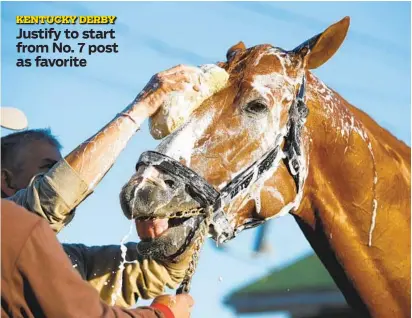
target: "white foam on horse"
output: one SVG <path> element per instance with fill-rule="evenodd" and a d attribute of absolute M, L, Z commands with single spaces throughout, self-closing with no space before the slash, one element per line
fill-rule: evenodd
<path fill-rule="evenodd" d="M 284 75 L 287 75 L 287 66 L 290 66 L 292 62 L 289 54 L 278 48 L 274 47 L 272 47 L 261 53 L 257 58 L 254 64 L 255 66 L 259 65 L 260 62 L 262 58 L 268 56 L 272 55 L 278 58 L 279 62 L 281 63 L 282 69 Z M 299 60 L 299 64 L 296 66 L 298 67 L 302 64 Z"/>
<path fill-rule="evenodd" d="M 357 133 L 365 142 L 368 140 L 367 133 L 361 122 L 355 119 L 355 117 L 352 113 L 348 108 L 338 108 L 339 101 L 335 93 L 328 87 L 318 78 L 314 77 L 316 80 L 316 84 L 312 86 L 313 91 L 321 98 L 324 109 L 326 114 L 330 116 L 329 118 L 332 126 L 333 127 L 342 135 L 340 136 L 349 138 L 350 134 L 353 132 Z M 313 97 L 312 92 L 308 90 L 308 96 Z M 338 112 L 338 116 L 333 115 Z M 338 122 L 336 118 L 339 118 L 339 122 Z"/>
<path fill-rule="evenodd" d="M 242 126 L 247 127 L 254 133 L 257 129 L 261 138 L 263 135 L 263 141 L 259 150 L 259 158 L 271 147 L 269 146 L 274 146 L 275 138 L 280 135 L 282 140 L 287 134 L 287 127 L 285 126 L 280 129 L 280 118 L 282 109 L 281 105 L 285 102 L 289 102 L 290 107 L 295 98 L 294 90 L 296 89 L 298 80 L 302 80 L 303 75 L 303 70 L 294 78 L 289 77 L 287 73 L 287 68 L 291 63 L 289 56 L 285 53 L 275 48 L 271 48 L 260 55 L 254 65 L 258 65 L 263 56 L 273 55 L 278 59 L 282 67 L 282 73 L 276 72 L 263 75 L 255 75 L 252 84 L 253 90 L 259 93 L 269 104 L 274 101 L 277 105 L 271 105 L 272 113 L 272 123 L 266 126 L 267 122 L 253 123 L 253 125 L 244 121 Z M 229 211 L 233 208 L 238 209 L 243 207 L 250 199 L 254 200 L 257 213 L 261 213 L 261 193 L 265 183 L 273 174 L 278 167 L 280 160 L 285 157 L 281 150 L 278 155 L 269 171 L 265 172 L 261 179 L 255 182 L 256 173 L 254 174 L 253 179 L 248 188 L 242 190 L 246 195 L 242 200 L 239 207 L 237 202 L 232 202 L 229 207 Z M 306 161 L 301 158 L 295 158 L 300 162 L 301 170 L 307 170 L 305 166 Z M 300 202 L 302 194 L 298 194 L 294 202 L 294 207 L 298 206 Z M 299 171 L 302 179 L 307 177 L 304 171 Z M 304 180 L 300 181 L 303 189 Z M 232 178 L 241 172 L 241 170 L 232 177 Z"/>
<path fill-rule="evenodd" d="M 277 104 L 281 104 L 285 101 L 292 103 L 295 97 L 293 91 L 296 86 L 298 79 L 293 79 L 287 76 L 285 62 L 279 55 L 279 51 L 271 49 L 269 55 L 275 55 L 280 60 L 283 70 L 283 74 L 275 72 L 263 75 L 256 75 L 253 80 L 252 85 L 253 89 L 266 99 L 267 102 L 273 101 Z M 254 200 L 257 214 L 261 212 L 261 194 L 267 180 L 271 177 L 278 167 L 280 160 L 284 158 L 283 152 L 279 151 L 278 155 L 275 159 L 273 166 L 255 183 L 256 172 L 248 188 L 244 189 L 241 193 L 245 192 L 246 196 L 242 200 L 239 206 L 237 202 L 230 203 L 229 210 L 242 208 L 250 199 Z M 254 131 L 259 130 L 260 136 L 263 136 L 265 142 L 260 146 L 259 158 L 267 151 L 269 147 L 274 145 L 276 136 L 281 136 L 280 143 L 287 133 L 287 129 L 286 125 L 279 130 L 282 107 L 278 105 L 272 105 L 272 121 L 270 125 L 265 125 L 265 122 L 258 124 L 254 123 Z M 297 208 L 301 200 L 303 193 L 303 189 L 297 196 L 293 204 L 295 204 L 290 209 L 286 208 L 288 212 L 293 208 Z M 301 170 L 307 171 L 305 163 L 307 162 L 300 157 L 295 159 L 300 161 Z M 303 171 L 299 171 L 301 179 L 300 182 L 303 188 L 305 178 L 307 174 Z M 280 100 L 277 100 L 274 95 L 276 91 L 276 96 L 280 96 Z M 246 126 L 252 127 L 245 122 Z M 280 94 L 277 93 L 281 90 Z"/>
<path fill-rule="evenodd" d="M 276 49 L 274 48 L 270 48 L 265 51 L 261 52 L 258 57 L 257 57 L 255 62 L 254 65 L 255 66 L 259 65 L 260 62 L 263 57 L 273 55 L 277 57 L 278 57 L 278 53 Z"/>
<path fill-rule="evenodd" d="M 212 120 L 213 116 L 211 112 L 206 112 L 202 117 L 195 120 L 191 119 L 187 122 L 174 133 L 165 138 L 158 146 L 155 150 L 166 155 L 178 161 L 184 159 L 186 164 L 189 168 L 191 164 L 191 158 L 194 151 L 195 145 L 204 132 L 209 126 Z"/>
<path fill-rule="evenodd" d="M 369 237 L 368 246 L 371 247 L 372 245 L 372 235 L 375 228 L 376 222 L 377 211 L 378 203 L 376 199 L 373 199 L 373 208 L 371 224 L 369 233 Z"/>
<path fill-rule="evenodd" d="M 369 236 L 368 245 L 369 247 L 372 246 L 372 237 L 376 224 L 377 211 L 378 207 L 378 203 L 376 199 L 376 187 L 378 180 L 375 157 L 373 151 L 371 142 L 369 140 L 368 146 L 372 159 L 373 167 L 374 171 L 374 175 L 372 188 L 374 196 L 372 206 L 372 215 L 371 224 L 369 232 Z"/>
<path fill-rule="evenodd" d="M 376 167 L 376 163 L 372 147 L 372 144 L 365 128 L 361 122 L 355 119 L 355 117 L 348 108 L 337 108 L 335 102 L 339 102 L 334 92 L 330 89 L 319 79 L 315 78 L 319 86 L 313 85 L 314 90 L 322 100 L 322 104 L 327 114 L 331 115 L 338 111 L 339 125 L 335 119 L 335 116 L 331 116 L 332 127 L 336 128 L 337 132 L 343 136 L 348 138 L 353 131 L 362 138 L 361 139 L 367 144 L 368 151 L 370 152 L 373 166 L 373 171 L 374 173 L 372 187 L 373 196 L 372 203 L 372 208 L 371 223 L 368 238 L 368 247 L 372 246 L 372 242 L 373 232 L 375 228 L 378 208 L 378 202 L 376 198 L 376 186 L 378 182 L 378 176 Z M 344 150 L 345 155 L 348 147 L 347 145 Z"/>
<path fill-rule="evenodd" d="M 283 139 L 287 133 L 286 125 L 279 130 L 281 112 L 282 108 L 281 106 L 285 101 L 290 103 L 290 107 L 295 98 L 294 90 L 296 89 L 298 82 L 302 80 L 303 75 L 303 69 L 296 78 L 291 78 L 287 73 L 287 66 L 291 66 L 291 62 L 289 55 L 275 48 L 271 48 L 259 57 L 255 65 L 258 65 L 261 58 L 267 55 L 273 55 L 277 57 L 282 67 L 282 73 L 275 72 L 263 75 L 256 75 L 252 83 L 252 87 L 262 95 L 268 101 L 273 100 L 280 105 L 272 105 L 275 110 L 272 115 L 273 119 L 272 131 L 266 131 L 263 136 L 276 136 L 280 135 Z M 259 214 L 261 207 L 260 200 L 265 181 L 275 172 L 281 159 L 285 157 L 281 150 L 273 166 L 252 188 L 254 190 L 249 193 L 249 197 L 253 198 L 255 202 L 256 210 Z M 295 171 L 295 174 L 299 172 L 301 189 L 300 193 L 298 193 L 292 205 L 287 205 L 279 212 L 278 216 L 286 214 L 284 211 L 288 213 L 291 209 L 299 206 L 303 192 L 303 188 L 307 173 L 306 162 L 302 155 L 297 158 L 292 158 L 299 161 L 301 171 Z M 276 96 L 280 96 L 280 100 L 276 100 L 274 92 L 276 92 Z M 283 196 L 282 201 L 284 202 Z"/>
<path fill-rule="evenodd" d="M 278 190 L 271 186 L 264 186 L 263 190 L 267 190 L 273 197 L 277 199 L 283 204 L 285 203 L 284 197 L 282 195 Z"/>

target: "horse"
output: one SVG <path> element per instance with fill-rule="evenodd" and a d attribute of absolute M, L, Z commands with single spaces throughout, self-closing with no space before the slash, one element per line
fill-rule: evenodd
<path fill-rule="evenodd" d="M 342 292 L 350 306 L 362 317 L 410 317 L 410 171 L 411 152 L 409 147 L 375 122 L 371 117 L 354 106 L 312 74 L 311 70 L 321 66 L 335 54 L 347 35 L 350 19 L 346 17 L 292 50 L 286 50 L 266 44 L 247 48 L 242 41 L 227 50 L 226 61 L 217 63 L 229 73 L 229 82 L 224 88 L 203 103 L 180 128 L 162 140 L 154 152 L 142 154 L 135 173 L 123 188 L 120 195 L 123 212 L 130 217 L 157 219 L 174 216 L 169 222 L 169 229 L 154 239 L 138 243 L 143 251 L 156 251 L 164 257 L 180 255 L 196 236 L 197 226 L 205 216 L 182 214 L 181 211 L 211 205 L 216 193 L 225 193 L 225 199 L 220 200 L 220 213 L 216 215 L 209 229 L 209 235 L 220 243 L 233 238 L 239 232 L 290 212 L 314 250 Z"/>

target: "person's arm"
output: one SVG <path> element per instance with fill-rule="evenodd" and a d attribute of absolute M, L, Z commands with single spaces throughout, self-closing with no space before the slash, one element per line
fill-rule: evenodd
<path fill-rule="evenodd" d="M 171 92 L 185 89 L 185 84 L 192 82 L 194 90 L 198 91 L 197 84 L 199 80 L 199 76 L 196 68 L 181 65 L 155 75 L 135 100 L 102 129 L 75 149 L 65 158 L 67 162 L 79 175 L 86 183 L 91 191 L 98 184 L 114 163 L 120 153 L 124 148 L 129 140 L 139 128 L 143 121 L 154 114 L 166 99 Z"/>
<path fill-rule="evenodd" d="M 61 160 L 46 174 L 35 176 L 28 187 L 19 191 L 14 196 L 7 198 L 46 219 L 52 227 L 54 231 L 58 232 L 74 218 L 74 210 L 93 190 L 109 170 L 130 139 L 139 128 L 143 121 L 155 113 L 167 97 L 170 92 L 182 90 L 186 82 L 195 83 L 198 76 L 196 68 L 184 66 L 178 66 L 155 75 L 145 88 L 128 107 L 121 112 L 104 127 L 76 148 L 65 158 Z M 198 89 L 194 83 L 194 90 Z"/>
<path fill-rule="evenodd" d="M 72 168 L 67 163 L 63 158 L 45 174 L 36 175 L 25 189 L 20 190 L 12 196 L 7 199 L 21 206 L 45 219 L 54 231 L 58 232 L 73 219 L 75 207 L 86 197 L 89 192 L 88 186 Z"/>
<path fill-rule="evenodd" d="M 124 317 L 155 318 L 162 318 L 167 317 L 167 309 L 163 307 L 143 307 L 130 310 L 105 304 L 99 297 L 98 293 L 76 273 L 67 257 L 63 251 L 54 234 L 46 222 L 40 220 L 33 229 L 21 251 L 16 263 L 16 269 L 24 278 L 24 289 L 27 294 L 26 298 L 32 306 L 32 310 L 38 310 L 43 316 L 64 318 L 69 317 L 112 317 L 120 318 Z"/>
<path fill-rule="evenodd" d="M 126 262 L 123 270 L 121 266 L 123 260 L 120 246 L 113 245 L 105 246 L 94 246 L 90 247 L 80 244 L 63 244 L 63 248 L 72 262 L 74 268 L 79 272 L 83 279 L 87 280 L 99 293 L 101 299 L 110 304 L 115 304 L 124 307 L 129 307 L 134 306 L 139 298 L 150 299 L 163 294 L 166 286 L 173 289 L 182 281 L 190 258 L 189 257 L 181 262 L 174 264 L 163 264 L 152 259 L 145 259 L 137 253 L 136 247 L 137 243 L 127 243 Z"/>

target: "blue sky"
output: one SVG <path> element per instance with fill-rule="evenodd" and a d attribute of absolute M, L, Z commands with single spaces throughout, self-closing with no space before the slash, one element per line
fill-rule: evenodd
<path fill-rule="evenodd" d="M 396 136 L 410 145 L 410 109 L 411 65 L 410 2 L 380 2 L 165 2 L 6 2 L 2 2 L 1 105 L 19 107 L 27 114 L 31 128 L 51 127 L 64 146 L 65 155 L 108 122 L 136 96 L 153 74 L 181 63 L 195 65 L 223 60 L 229 47 L 242 39 L 247 46 L 268 43 L 287 49 L 291 49 L 347 15 L 351 17 L 350 31 L 344 44 L 334 57 L 314 73 L 354 105 L 364 110 Z M 223 297 L 233 290 L 263 275 L 274 268 L 285 265 L 310 252 L 310 247 L 290 216 L 270 222 L 270 239 L 273 251 L 269 256 L 256 258 L 251 253 L 255 231 L 245 232 L 228 245 L 235 251 L 236 257 L 215 250 L 211 241 L 205 245 L 193 283 L 192 294 L 197 302 L 192 317 L 236 317 L 231 311 L 222 304 Z M 15 23 L 15 15 L 117 15 L 116 41 L 119 46 L 119 54 L 105 54 L 88 57 L 88 66 L 84 68 L 17 68 L 15 64 L 18 27 Z M 116 164 L 96 190 L 79 208 L 75 219 L 58 237 L 63 242 L 80 242 L 91 245 L 119 243 L 129 228 L 129 221 L 125 219 L 120 209 L 118 196 L 122 185 L 127 181 L 141 152 L 155 147 L 157 142 L 152 139 L 145 123 L 119 158 Z M 246 317 L 275 317 L 271 315 L 251 315 Z M 75 27 L 86 30 L 92 26 Z M 137 240 L 135 233 L 131 239 Z"/>

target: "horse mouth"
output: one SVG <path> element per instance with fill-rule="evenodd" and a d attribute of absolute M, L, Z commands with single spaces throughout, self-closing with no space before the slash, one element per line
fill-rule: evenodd
<path fill-rule="evenodd" d="M 135 221 L 138 234 L 139 238 L 143 241 L 150 241 L 160 237 L 169 230 L 177 227 L 181 227 L 188 226 L 188 221 L 191 217 L 184 217 L 180 218 L 169 218 L 171 219 L 163 218 L 153 218 L 149 219 L 141 218 L 137 218 Z"/>
<path fill-rule="evenodd" d="M 206 215 L 201 209 L 202 204 L 187 191 L 187 185 L 181 180 L 174 178 L 154 168 L 140 167 L 136 173 L 122 189 L 120 196 L 120 201 L 123 212 L 130 219 L 134 219 L 136 224 L 136 229 L 141 240 L 138 244 L 138 251 L 144 256 L 149 256 L 161 260 L 176 260 L 190 248 L 195 239 L 201 234 L 199 228 L 202 224 Z"/>
<path fill-rule="evenodd" d="M 199 231 L 199 228 L 204 219 L 204 215 L 195 215 L 197 216 L 185 217 L 176 217 L 167 219 L 153 218 L 149 219 L 141 218 L 137 218 L 135 221 L 138 233 L 141 240 L 137 246 L 138 252 L 145 257 L 152 257 L 159 260 L 178 261 L 189 248 L 197 236 Z"/>

